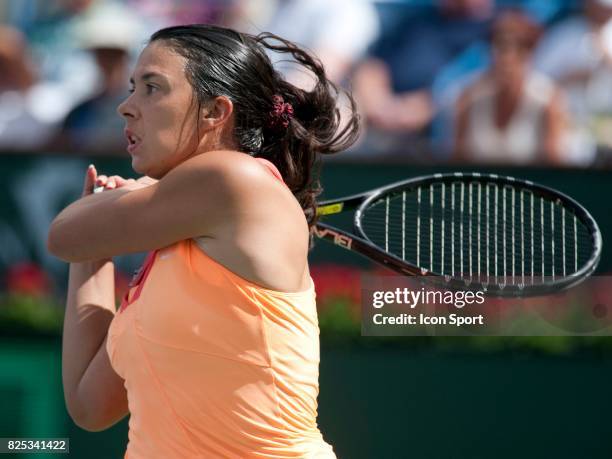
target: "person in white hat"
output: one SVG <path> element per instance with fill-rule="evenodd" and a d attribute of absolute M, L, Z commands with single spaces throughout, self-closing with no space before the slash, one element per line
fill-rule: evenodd
<path fill-rule="evenodd" d="M 100 75 L 98 88 L 93 96 L 76 106 L 66 117 L 56 146 L 75 150 L 99 153 L 119 151 L 122 146 L 116 139 L 120 139 L 123 127 L 115 115 L 115 109 L 127 92 L 127 83 L 131 54 L 140 43 L 141 32 L 143 28 L 137 17 L 126 7 L 116 3 L 102 3 L 96 5 L 75 24 L 75 33 L 80 47 L 93 53 Z"/>

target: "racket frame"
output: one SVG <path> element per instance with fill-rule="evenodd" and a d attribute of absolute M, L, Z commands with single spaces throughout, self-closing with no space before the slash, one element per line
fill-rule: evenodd
<path fill-rule="evenodd" d="M 318 204 L 317 215 L 322 216 L 355 210 L 352 233 L 323 222 L 318 221 L 313 230 L 314 235 L 344 248 L 358 253 L 402 275 L 423 277 L 426 281 L 445 288 L 472 290 L 484 290 L 489 296 L 507 296 L 511 297 L 545 295 L 569 288 L 579 283 L 594 272 L 601 256 L 602 244 L 601 232 L 596 222 L 587 210 L 572 198 L 563 193 L 546 186 L 529 181 L 507 176 L 474 172 L 456 172 L 452 173 L 439 173 L 411 178 L 393 183 L 370 191 L 341 198 L 323 201 Z M 406 261 L 395 255 L 384 250 L 371 241 L 363 229 L 362 220 L 366 211 L 383 196 L 391 196 L 423 186 L 434 184 L 470 183 L 472 181 L 487 184 L 507 185 L 521 187 L 537 196 L 549 199 L 557 204 L 562 203 L 566 213 L 571 210 L 587 229 L 591 238 L 593 250 L 590 257 L 577 272 L 535 285 L 506 285 L 486 284 L 435 273 Z"/>

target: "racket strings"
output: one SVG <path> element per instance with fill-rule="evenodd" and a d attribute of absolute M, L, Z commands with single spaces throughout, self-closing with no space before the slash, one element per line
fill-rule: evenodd
<path fill-rule="evenodd" d="M 536 195 L 532 191 L 519 187 L 478 182 L 438 183 L 386 196 L 367 209 L 362 218 L 362 230 L 371 241 L 404 260 L 435 273 L 486 283 L 534 284 L 569 275 L 578 271 L 589 260 L 592 250 L 592 239 L 588 229 L 575 214 L 558 202 Z"/>
<path fill-rule="evenodd" d="M 544 238 L 561 247 L 554 252 L 555 258 L 570 257 L 574 254 L 562 250 L 563 247 L 570 247 L 575 243 L 567 238 L 576 237 L 580 239 L 582 244 L 587 246 L 591 244 L 591 239 L 587 230 L 579 231 L 574 236 L 574 231 L 570 224 L 566 224 L 564 232 L 562 228 L 555 229 L 554 233 L 545 231 Z M 540 224 L 529 233 L 522 231 L 515 226 L 506 225 L 506 248 L 510 250 L 521 251 L 522 257 L 531 244 L 530 234 L 537 236 L 537 241 L 541 240 L 540 230 L 541 226 Z M 425 224 L 425 232 L 432 231 L 435 239 L 446 244 L 458 237 L 448 230 L 449 220 L 446 215 L 440 214 L 433 217 L 427 216 L 428 221 L 431 217 L 435 224 Z M 493 234 L 484 227 L 488 222 L 484 222 L 475 224 L 471 233 L 472 237 L 471 243 L 467 241 L 463 242 L 477 248 L 483 245 L 483 238 L 489 237 L 503 240 L 501 224 Z M 406 240 L 412 236 L 406 228 L 406 224 L 396 225 L 392 221 L 386 229 L 381 229 L 374 226 L 368 229 L 367 234 L 377 234 L 383 231 L 392 235 L 396 231 L 404 233 L 401 239 L 402 244 L 407 244 Z M 408 222 L 414 221 L 413 216 L 407 214 L 402 217 Z M 393 235 L 387 244 L 393 245 Z M 534 252 L 533 256 L 538 257 L 541 252 Z M 436 221 L 440 221 L 440 227 L 436 227 Z M 410 251 L 411 246 L 407 246 L 404 250 Z M 369 225 L 373 220 L 369 217 Z"/>

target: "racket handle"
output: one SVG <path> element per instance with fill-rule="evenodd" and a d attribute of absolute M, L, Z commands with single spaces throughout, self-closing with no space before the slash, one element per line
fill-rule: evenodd
<path fill-rule="evenodd" d="M 99 187 L 94 187 L 93 189 L 93 193 L 99 193 L 103 191 L 104 190 L 104 186 L 97 186 Z"/>

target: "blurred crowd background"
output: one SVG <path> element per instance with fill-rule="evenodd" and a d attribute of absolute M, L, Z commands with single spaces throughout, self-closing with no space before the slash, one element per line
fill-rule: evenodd
<path fill-rule="evenodd" d="M 251 33 L 270 31 L 301 44 L 320 57 L 333 81 L 353 91 L 364 120 L 363 134 L 355 147 L 337 158 L 377 160 L 391 157 L 420 162 L 465 162 L 592 167 L 609 164 L 612 139 L 612 0 L 219 0 L 1 0 L 0 9 L 0 150 L 107 155 L 124 155 L 123 125 L 114 109 L 127 94 L 129 74 L 137 56 L 151 33 L 164 26 L 198 22 L 220 24 Z M 291 65 L 278 66 L 296 84 L 308 86 L 307 78 Z"/>

